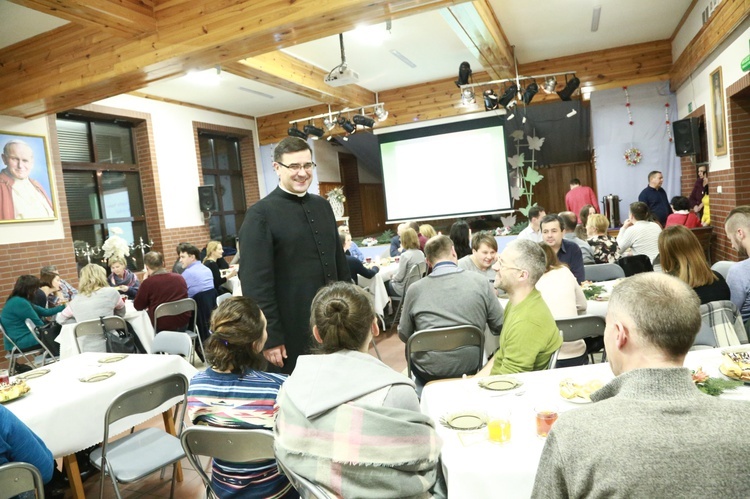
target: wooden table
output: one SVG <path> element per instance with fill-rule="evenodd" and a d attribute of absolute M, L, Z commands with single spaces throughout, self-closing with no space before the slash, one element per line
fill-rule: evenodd
<path fill-rule="evenodd" d="M 180 356 L 164 355 L 130 355 L 118 362 L 102 363 L 98 361 L 112 354 L 87 352 L 44 367 L 50 371 L 47 375 L 26 381 L 31 390 L 27 395 L 6 405 L 11 411 L 42 439 L 55 457 L 62 457 L 74 497 L 84 499 L 84 493 L 75 453 L 102 442 L 104 427 L 104 416 L 109 405 L 114 398 L 125 391 L 159 379 L 171 373 L 181 373 L 189 379 L 198 371 Z M 112 425 L 110 435 L 114 436 L 148 420 L 162 412 L 166 429 L 174 435 L 175 431 L 172 415 L 172 406 L 180 400 L 175 399 L 146 414 L 128 417 Z M 102 381 L 91 383 L 82 383 L 79 378 L 103 371 L 114 371 L 115 375 Z M 181 468 L 179 468 L 178 479 L 181 480 Z"/>

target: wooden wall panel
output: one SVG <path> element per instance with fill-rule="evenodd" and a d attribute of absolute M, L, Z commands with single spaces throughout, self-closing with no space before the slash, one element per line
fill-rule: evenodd
<path fill-rule="evenodd" d="M 582 184 L 591 187 L 596 193 L 596 176 L 594 168 L 590 162 L 584 163 L 571 163 L 554 165 L 549 168 L 543 168 L 538 171 L 545 177 L 542 181 L 534 187 L 534 201 L 545 209 L 547 213 L 557 213 L 566 210 L 565 203 L 565 196 L 569 189 L 569 181 L 573 178 L 578 178 Z M 525 206 L 525 200 L 522 204 L 518 200 L 515 205 L 516 208 Z M 602 206 L 598 206 L 599 212 Z"/>
<path fill-rule="evenodd" d="M 383 184 L 360 184 L 360 191 L 362 207 L 363 235 L 373 235 L 377 237 L 388 228 L 385 223 L 385 201 L 383 188 Z"/>

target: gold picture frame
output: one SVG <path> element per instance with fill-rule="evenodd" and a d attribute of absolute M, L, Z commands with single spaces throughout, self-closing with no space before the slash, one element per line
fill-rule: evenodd
<path fill-rule="evenodd" d="M 45 136 L 12 132 L 0 131 L 0 152 L 2 152 L 2 169 L 0 169 L 0 224 L 57 220 L 58 215 L 56 201 L 55 180 Z M 22 184 L 16 184 L 27 180 L 26 187 L 19 189 Z"/>
<path fill-rule="evenodd" d="M 711 100 L 712 108 L 712 124 L 714 153 L 717 156 L 727 155 L 727 145 L 728 139 L 726 125 L 726 115 L 724 101 L 724 90 L 721 66 L 718 66 L 710 75 Z"/>

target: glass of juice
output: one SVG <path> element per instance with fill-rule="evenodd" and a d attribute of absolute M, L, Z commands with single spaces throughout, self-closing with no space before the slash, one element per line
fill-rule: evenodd
<path fill-rule="evenodd" d="M 558 417 L 558 413 L 556 407 L 549 405 L 544 405 L 535 408 L 536 420 L 537 435 L 542 438 L 547 438 L 553 424 Z"/>
<path fill-rule="evenodd" d="M 0 384 L 9 384 L 9 371 L 6 369 L 1 369 L 0 372 Z"/>
<path fill-rule="evenodd" d="M 487 428 L 490 442 L 497 443 L 504 443 L 510 441 L 511 437 L 511 427 L 510 410 L 503 408 L 492 408 L 488 410 Z"/>

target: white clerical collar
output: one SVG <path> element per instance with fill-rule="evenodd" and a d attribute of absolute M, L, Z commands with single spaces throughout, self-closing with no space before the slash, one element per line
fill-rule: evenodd
<path fill-rule="evenodd" d="M 283 191 L 291 195 L 292 195 L 302 198 L 300 197 L 304 197 L 307 193 L 307 192 L 301 194 L 292 192 L 286 189 L 280 184 L 279 183 L 279 188 Z"/>

